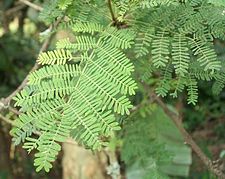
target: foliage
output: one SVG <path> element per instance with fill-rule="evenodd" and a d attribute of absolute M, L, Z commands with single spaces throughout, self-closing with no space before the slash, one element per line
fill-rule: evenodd
<path fill-rule="evenodd" d="M 145 14 L 142 10 L 140 15 L 138 12 L 134 13 L 135 20 L 128 19 L 124 19 L 132 27 L 138 30 L 141 29 L 144 34 L 150 33 L 148 43 L 144 41 L 140 43 L 134 44 L 137 46 L 141 46 L 136 56 L 140 58 L 148 58 L 148 54 L 152 54 L 152 62 L 155 67 L 155 71 L 160 72 L 162 77 L 159 83 L 159 86 L 156 91 L 159 96 L 166 96 L 169 92 L 172 97 L 177 97 L 177 93 L 183 91 L 185 87 L 187 87 L 188 93 L 188 103 L 196 104 L 198 96 L 197 83 L 196 79 L 201 80 L 205 80 L 209 76 L 222 86 L 217 85 L 218 89 L 222 89 L 224 83 L 220 80 L 223 75 L 223 68 L 221 68 L 221 62 L 218 58 L 212 44 L 214 38 L 224 38 L 224 33 L 218 31 L 224 22 L 224 17 L 221 13 L 223 12 L 223 7 L 219 8 L 200 1 L 189 1 L 191 2 L 182 3 L 178 5 L 170 6 L 162 6 L 158 8 L 148 8 Z M 202 7 L 196 7 L 196 5 L 201 4 L 202 2 Z M 210 12 L 214 12 L 213 17 Z"/>
<path fill-rule="evenodd" d="M 33 49 L 35 49 L 39 48 L 39 45 L 34 41 L 36 40 L 25 37 L 21 37 L 18 33 L 16 34 L 4 34 L 0 39 L 0 78 L 1 82 L 0 91 L 0 99 L 4 96 L 6 96 L 15 89 L 18 84 L 19 83 L 24 79 L 27 73 L 27 70 L 30 69 L 34 62 L 35 59 L 33 55 L 39 51 L 27 49 L 28 46 Z M 21 68 L 25 69 L 23 70 L 25 71 L 21 71 Z M 12 48 L 7 48 L 9 46 Z"/>
<path fill-rule="evenodd" d="M 55 50 L 41 53 L 38 58 L 38 63 L 44 66 L 29 75 L 29 85 L 15 97 L 15 106 L 21 107 L 22 113 L 15 123 L 16 125 L 11 132 L 14 137 L 15 145 L 25 141 L 24 147 L 29 151 L 37 149 L 35 164 L 37 171 L 44 169 L 48 171 L 52 168 L 52 164 L 61 148 L 58 142 L 64 142 L 68 137 L 72 137 L 87 148 L 94 150 L 107 145 L 107 139 L 116 131 L 120 129 L 118 121 L 119 115 L 129 115 L 132 107 L 129 96 L 134 95 L 138 88 L 132 76 L 134 72 L 137 82 L 140 78 L 142 82 L 151 86 L 159 96 L 165 97 L 169 94 L 174 98 L 186 88 L 188 97 L 187 103 L 196 105 L 198 98 L 198 81 L 215 81 L 213 91 L 218 94 L 223 88 L 225 83 L 223 61 L 218 58 L 213 43 L 214 39 L 225 40 L 224 27 L 225 17 L 223 13 L 225 8 L 219 4 L 215 4 L 210 1 L 204 0 L 169 1 L 165 0 L 156 1 L 150 0 L 135 0 L 113 1 L 113 10 L 117 19 L 113 23 L 108 5 L 99 0 L 87 1 L 54 0 L 46 3 L 44 10 L 40 13 L 40 18 L 48 24 L 54 22 L 58 17 L 63 19 L 60 29 L 69 30 L 73 35 L 74 39 L 63 39 L 57 42 Z M 143 145 L 148 132 L 138 141 Z M 145 123 L 139 120 L 141 128 L 145 128 Z M 38 138 L 33 138 L 32 133 L 39 133 Z M 154 150 L 160 150 L 158 144 Z M 149 150 L 146 155 L 153 155 Z"/>
<path fill-rule="evenodd" d="M 17 127 L 11 131 L 14 136 L 15 143 L 18 144 L 26 139 L 24 146 L 29 152 L 35 148 L 39 151 L 36 155 L 35 163 L 38 171 L 44 168 L 47 172 L 53 166 L 49 163 L 54 160 L 61 147 L 57 142 L 63 142 L 70 136 L 83 144 L 87 147 L 93 149 L 98 149 L 107 143 L 101 139 L 104 136 L 109 137 L 113 131 L 120 129 L 119 125 L 114 116 L 112 111 L 119 114 L 129 114 L 129 110 L 132 106 L 127 96 L 135 94 L 136 85 L 130 76 L 134 68 L 128 59 L 118 47 L 122 48 L 127 48 L 131 42 L 132 35 L 126 29 L 126 35 L 121 38 L 117 38 L 125 34 L 124 30 L 119 31 L 112 27 L 106 27 L 99 36 L 99 38 L 86 35 L 77 36 L 75 43 L 71 43 L 68 39 L 57 42 L 57 50 L 41 53 L 38 59 L 38 63 L 44 65 L 48 65 L 36 71 L 29 76 L 29 84 L 15 99 L 15 105 L 22 107 L 23 113 L 15 123 Z M 36 139 L 28 137 L 37 130 L 41 133 L 40 137 Z M 71 136 L 71 131 L 76 131 L 75 135 Z"/>
<path fill-rule="evenodd" d="M 123 143 L 121 151 L 121 157 L 125 162 L 128 167 L 128 178 L 137 178 L 143 175 L 142 179 L 143 178 L 167 178 L 166 174 L 167 175 L 180 176 L 188 176 L 189 168 L 190 163 L 191 165 L 191 152 L 189 148 L 183 144 L 183 140 L 178 130 L 171 121 L 162 110 L 161 108 L 154 104 L 145 104 L 145 106 L 135 114 L 131 115 L 124 127 L 124 130 L 122 136 Z M 176 167 L 176 171 L 170 172 L 175 169 Z M 138 172 L 139 174 L 135 173 Z"/>

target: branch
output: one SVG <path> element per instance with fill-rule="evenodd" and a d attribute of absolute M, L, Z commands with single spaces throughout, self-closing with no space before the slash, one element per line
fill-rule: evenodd
<path fill-rule="evenodd" d="M 111 0 L 108 0 L 108 5 L 112 19 L 114 25 L 115 24 L 117 23 L 117 20 L 115 16 L 112 8 L 112 4 Z"/>
<path fill-rule="evenodd" d="M 35 64 L 28 74 L 22 82 L 15 91 L 14 91 L 7 97 L 0 100 L 0 111 L 4 109 L 4 108 L 8 108 L 13 97 L 15 97 L 17 93 L 21 91 L 26 85 L 28 81 L 28 77 L 30 73 L 31 73 L 37 69 L 39 68 L 39 67 L 38 63 L 35 63 Z M 45 40 L 45 41 L 42 46 L 39 52 L 40 53 L 46 50 L 47 50 L 48 47 L 53 36 L 53 34 L 51 34 L 49 38 Z M 59 19 L 53 24 L 49 27 L 50 32 L 51 31 L 58 26 L 58 25 L 62 19 L 61 18 Z"/>
<path fill-rule="evenodd" d="M 158 104 L 171 119 L 172 119 L 176 126 L 179 130 L 183 137 L 185 141 L 192 149 L 197 155 L 209 170 L 221 179 L 225 179 L 225 174 L 215 166 L 211 160 L 206 156 L 200 148 L 195 142 L 192 138 L 190 134 L 185 130 L 180 119 L 180 116 L 177 114 L 171 111 L 163 101 L 155 94 L 153 94 L 153 96 Z"/>
<path fill-rule="evenodd" d="M 38 11 L 42 11 L 43 9 L 43 8 L 27 0 L 18 0 L 22 3 L 23 3 L 28 6 Z"/>
<path fill-rule="evenodd" d="M 21 10 L 27 6 L 23 4 L 22 4 L 20 5 L 19 5 L 7 10 L 5 13 L 6 16 L 12 15 L 14 13 Z"/>
<path fill-rule="evenodd" d="M 10 111 L 16 115 L 18 115 L 18 117 L 21 113 L 21 112 L 17 110 L 17 109 L 10 106 L 8 108 L 9 112 Z"/>
<path fill-rule="evenodd" d="M 4 122 L 13 126 L 15 126 L 12 120 L 9 119 L 0 114 L 0 119 L 4 121 Z"/>

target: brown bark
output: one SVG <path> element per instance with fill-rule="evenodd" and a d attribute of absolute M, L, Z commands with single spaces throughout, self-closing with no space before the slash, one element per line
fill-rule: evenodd
<path fill-rule="evenodd" d="M 7 136 L 6 137 L 5 133 L 3 129 L 6 127 L 4 126 L 2 126 L 0 122 L 0 145 L 1 143 L 0 148 L 0 170 L 4 172 L 6 172 L 7 177 L 9 178 L 13 178 L 12 169 L 12 167 L 9 154 L 10 146 L 9 140 Z"/>
<path fill-rule="evenodd" d="M 82 147 L 77 145 L 70 139 L 69 142 L 63 143 L 63 153 L 64 153 L 62 161 L 63 171 L 63 179 L 103 179 L 105 178 L 104 173 L 104 168 L 103 168 L 101 163 L 98 158 L 97 155 L 93 154 L 90 150 L 87 150 Z"/>

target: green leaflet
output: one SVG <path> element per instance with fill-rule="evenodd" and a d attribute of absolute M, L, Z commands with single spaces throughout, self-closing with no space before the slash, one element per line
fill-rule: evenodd
<path fill-rule="evenodd" d="M 72 59 L 72 55 L 71 55 L 70 51 L 61 49 L 57 49 L 59 50 L 50 51 L 42 53 L 39 55 L 37 63 L 38 61 L 38 63 L 43 65 L 45 64 L 49 64 L 54 65 L 52 64 L 62 65 L 66 64 L 66 62 L 71 60 Z"/>
<path fill-rule="evenodd" d="M 114 27 L 108 27 L 101 33 L 101 37 L 106 43 L 110 44 L 114 47 L 125 49 L 131 48 L 131 47 L 134 43 L 133 38 L 134 40 L 135 34 L 131 30 L 127 29 L 122 29 L 119 31 Z"/>
<path fill-rule="evenodd" d="M 152 52 L 152 58 L 154 66 L 158 68 L 161 67 L 165 67 L 168 62 L 170 51 L 169 53 L 169 49 L 170 43 L 169 38 L 170 37 L 166 36 L 166 32 L 158 32 L 154 38 L 153 37 L 152 45 L 152 49 L 151 54 Z"/>
<path fill-rule="evenodd" d="M 191 104 L 195 105 L 197 101 L 198 97 L 198 90 L 197 83 L 196 79 L 192 78 L 189 74 L 188 79 L 187 87 L 189 88 L 187 88 L 188 94 L 188 104 Z"/>
<path fill-rule="evenodd" d="M 158 84 L 157 88 L 156 89 L 156 93 L 161 96 L 164 97 L 167 95 L 171 88 L 171 84 L 170 83 L 172 79 L 172 68 L 171 64 L 168 64 L 164 70 L 163 72 L 163 76 L 159 83 Z"/>
<path fill-rule="evenodd" d="M 186 38 L 184 35 L 180 34 L 176 34 L 174 37 L 174 42 L 172 44 L 172 55 L 173 61 L 172 63 L 174 66 L 176 74 L 178 74 L 180 76 L 185 76 L 186 73 L 188 73 L 190 57 L 188 51 L 187 43 Z"/>
<path fill-rule="evenodd" d="M 71 5 L 73 1 L 71 0 L 59 0 L 58 3 L 58 5 L 60 9 L 65 10 L 67 8 L 69 8 L 67 7 Z"/>
<path fill-rule="evenodd" d="M 45 66 L 42 68 L 36 71 L 29 75 L 28 83 L 31 85 L 39 85 L 42 81 L 52 79 L 56 80 L 60 79 L 67 80 L 71 78 L 71 77 L 75 77 L 79 75 L 81 71 L 80 67 L 77 65 L 70 65 L 64 64 L 66 65 L 59 65 Z"/>
<path fill-rule="evenodd" d="M 203 66 L 205 71 L 209 71 L 210 70 L 212 74 L 216 71 L 219 71 L 221 67 L 221 62 L 217 60 L 217 56 L 214 50 L 214 49 L 211 48 L 210 45 L 204 42 L 200 41 L 193 40 L 192 42 L 192 46 L 194 54 L 194 55 L 198 55 L 199 58 L 197 60 L 200 64 L 200 66 Z"/>
<path fill-rule="evenodd" d="M 72 30 L 75 32 L 85 33 L 89 33 L 93 35 L 96 32 L 102 32 L 104 30 L 103 26 L 97 23 L 87 22 L 89 23 L 85 22 L 81 22 L 77 21 L 78 22 L 74 22 L 76 23 L 72 25 Z"/>
<path fill-rule="evenodd" d="M 179 2 L 176 0 L 142 0 L 140 1 L 139 2 L 141 7 L 143 8 L 147 8 L 156 7 L 160 5 L 165 5 L 167 6 L 172 4 L 176 4 Z"/>
<path fill-rule="evenodd" d="M 149 48 L 151 44 L 152 40 L 152 37 L 150 32 L 142 32 L 138 33 L 138 34 L 135 40 L 136 40 L 135 43 L 135 48 L 134 46 L 135 53 L 137 58 L 141 57 L 149 53 Z"/>

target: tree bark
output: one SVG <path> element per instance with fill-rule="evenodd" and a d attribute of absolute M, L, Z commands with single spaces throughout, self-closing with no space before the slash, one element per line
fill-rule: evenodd
<path fill-rule="evenodd" d="M 63 143 L 63 157 L 62 161 L 63 173 L 63 179 L 105 179 L 104 173 L 104 169 L 102 164 L 98 157 L 89 150 L 85 149 L 81 146 L 76 145 L 70 138 L 66 143 Z"/>

